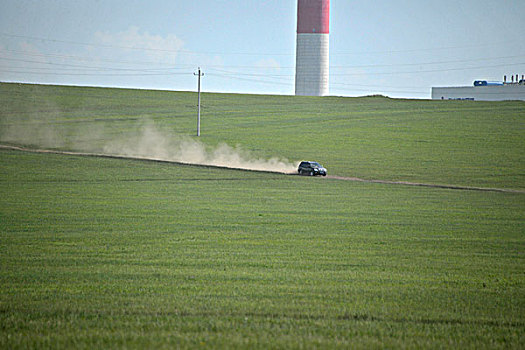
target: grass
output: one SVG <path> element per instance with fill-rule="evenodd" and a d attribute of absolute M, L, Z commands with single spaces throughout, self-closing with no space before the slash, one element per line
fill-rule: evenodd
<path fill-rule="evenodd" d="M 151 162 L 30 153 L 2 150 L 0 158 L 0 348 L 490 348 L 523 348 L 525 344 L 525 241 L 523 236 L 525 198 L 524 194 L 449 190 L 343 181 Z M 238 143 L 262 155 L 302 159 L 302 151 L 323 162 L 331 173 L 357 175 L 360 168 L 374 178 L 384 177 L 412 164 L 414 179 L 438 182 L 523 189 L 523 175 L 513 175 L 524 163 L 511 164 L 522 157 L 520 122 L 509 128 L 502 121 L 522 120 L 519 102 L 484 104 L 376 99 L 326 99 L 326 115 L 313 109 L 325 99 L 207 94 L 209 111 L 224 117 L 222 128 L 211 114 L 204 142 L 212 145 L 221 142 Z M 30 92 L 8 102 L 2 92 L 0 125 L 12 130 L 18 125 L 53 125 L 58 148 L 100 147 L 105 137 L 138 128 L 136 119 L 149 118 L 162 128 L 178 134 L 190 134 L 193 126 L 191 94 L 123 90 L 1 85 L 12 98 L 16 89 Z M 443 157 L 446 166 L 467 161 L 462 147 L 492 134 L 501 145 L 489 151 L 502 153 L 495 162 L 482 151 L 470 150 L 474 164 L 470 169 L 428 168 L 413 158 L 399 157 L 399 164 L 387 159 L 395 150 L 379 155 L 387 168 L 336 167 L 350 157 L 335 141 L 345 132 L 356 136 L 360 130 L 373 140 L 373 127 L 379 127 L 377 138 L 389 135 L 380 118 L 402 120 L 412 131 L 428 128 L 432 113 L 423 121 L 409 119 L 429 106 L 456 121 L 441 120 L 442 125 L 458 125 L 456 134 L 469 134 L 473 137 L 454 139 L 436 132 L 432 139 L 442 148 L 455 141 L 454 157 Z M 488 111 L 477 114 L 497 116 L 496 108 L 502 110 L 500 124 L 483 119 L 484 127 L 462 125 L 454 115 L 485 106 Z M 288 140 L 294 125 L 328 134 L 326 149 L 300 137 Z M 336 126 L 330 129 L 332 109 L 369 111 L 376 118 L 334 118 Z M 97 135 L 83 134 L 84 143 L 73 143 L 81 125 L 91 128 L 98 123 L 105 125 Z M 415 135 L 391 132 L 398 145 L 416 155 L 418 148 L 405 140 Z M 21 143 L 37 145 L 50 128 Z M 491 176 L 488 170 L 497 164 L 506 177 Z M 182 106 L 179 119 L 168 116 L 173 106 Z M 456 183 L 471 171 L 477 176 Z M 237 130 L 253 130 L 247 135 L 238 136 Z M 358 156 L 372 154 L 366 146 Z M 38 113 L 28 110 L 48 104 Z"/>
<path fill-rule="evenodd" d="M 357 183 L 144 162 L 34 154 L 2 150 L 1 246 L 1 347 L 172 347 L 284 348 L 295 347 L 484 347 L 519 348 L 524 343 L 524 273 L 523 208 L 525 197 L 519 194 L 483 193 Z"/>
<path fill-rule="evenodd" d="M 327 168 L 330 174 L 375 179 L 422 182 L 468 186 L 525 189 L 525 101 L 498 102 L 398 100 L 379 97 L 349 98 L 330 97 L 326 98 L 283 96 L 266 96 L 204 93 L 203 97 L 201 141 L 211 146 L 224 142 L 232 146 L 240 145 L 258 157 L 282 157 L 293 161 L 317 160 Z M 7 84 L 0 84 L 0 131 L 0 140 L 55 148 L 100 151 L 109 140 L 133 137 L 147 120 L 174 137 L 192 135 L 196 133 L 196 94 L 192 93 Z"/>

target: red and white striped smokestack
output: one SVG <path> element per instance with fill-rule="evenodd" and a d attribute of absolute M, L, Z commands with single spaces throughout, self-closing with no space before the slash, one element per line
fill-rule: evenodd
<path fill-rule="evenodd" d="M 323 96 L 328 95 L 329 91 L 329 16 L 330 0 L 298 0 L 297 37 L 295 95 L 318 96 Z"/>

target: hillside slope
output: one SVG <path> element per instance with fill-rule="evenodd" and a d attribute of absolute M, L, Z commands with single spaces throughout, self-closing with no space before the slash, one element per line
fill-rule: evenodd
<path fill-rule="evenodd" d="M 222 94 L 203 93 L 201 142 L 211 150 L 223 143 L 248 152 L 250 157 L 286 159 L 292 163 L 307 159 L 320 161 L 334 175 L 397 181 L 408 181 L 469 186 L 525 189 L 525 103 L 516 101 L 504 102 L 400 100 L 377 97 L 350 98 L 328 97 L 323 98 L 309 97 Z M 0 142 L 81 151 L 105 151 L 123 148 L 107 146 L 136 144 L 135 140 L 143 136 L 145 129 L 154 131 L 152 149 L 167 148 L 174 139 L 196 139 L 196 93 L 13 84 L 1 83 L 0 88 Z"/>

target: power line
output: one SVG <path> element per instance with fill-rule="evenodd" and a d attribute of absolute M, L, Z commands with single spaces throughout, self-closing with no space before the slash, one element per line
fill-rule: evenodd
<path fill-rule="evenodd" d="M 276 56 L 294 56 L 296 52 L 284 53 L 254 52 L 242 52 L 206 51 L 196 51 L 181 49 L 174 50 L 172 49 L 165 49 L 116 45 L 89 43 L 85 42 L 59 39 L 54 39 L 39 37 L 22 35 L 0 32 L 0 35 L 9 37 L 20 38 L 38 41 L 44 41 L 77 45 L 86 46 L 135 50 L 159 52 L 164 52 L 194 54 L 225 55 L 247 55 Z M 463 45 L 432 48 L 424 48 L 397 50 L 366 51 L 358 52 L 354 52 L 350 51 L 346 52 L 340 51 L 333 51 L 329 54 L 333 56 L 342 55 L 359 55 L 382 54 L 403 53 L 407 53 L 431 51 L 436 51 L 473 48 L 492 47 L 497 45 L 514 44 L 514 42 L 508 41 L 491 43 L 476 45 Z"/>
<path fill-rule="evenodd" d="M 236 71 L 230 71 L 216 68 L 212 68 L 213 71 L 215 71 L 227 74 L 238 75 L 244 76 L 261 77 L 278 77 L 276 78 L 285 77 L 292 77 L 295 75 L 293 74 L 264 74 L 244 73 Z"/>
<path fill-rule="evenodd" d="M 26 56 L 43 57 L 48 58 L 71 59 L 82 61 L 87 61 L 91 62 L 95 61 L 112 63 L 135 64 L 151 65 L 152 64 L 164 64 L 172 66 L 173 64 L 172 62 L 168 63 L 169 62 L 137 61 L 138 60 L 130 61 L 122 60 L 106 59 L 99 57 L 78 56 L 74 55 L 53 54 L 37 53 L 30 52 L 18 50 L 4 49 L 3 48 L 2 52 L 18 53 Z M 179 66 L 183 66 L 189 68 L 194 67 L 194 64 L 179 64 Z"/>
<path fill-rule="evenodd" d="M 354 88 L 346 89 L 340 88 L 334 87 L 336 88 L 331 88 L 331 91 L 355 91 L 379 93 L 381 92 L 390 93 L 399 93 L 420 94 L 429 94 L 430 88 L 425 91 L 421 90 L 413 91 L 402 90 L 382 89 L 372 90 L 374 89 L 364 89 Z"/>
<path fill-rule="evenodd" d="M 146 69 L 142 68 L 142 69 L 131 68 L 109 67 L 94 66 L 74 64 L 62 63 L 46 62 L 40 61 L 9 58 L 1 57 L 0 55 L 0 60 L 20 62 L 30 63 L 34 63 L 42 65 L 50 65 L 64 67 L 74 67 L 78 68 L 87 69 L 107 71 L 115 70 L 122 71 L 149 72 L 156 71 L 164 71 L 168 74 L 168 70 L 176 70 L 187 69 L 185 68 L 178 68 L 174 67 L 166 68 L 154 68 Z"/>
<path fill-rule="evenodd" d="M 281 53 L 247 52 L 197 52 L 189 50 L 181 49 L 175 50 L 171 49 L 149 48 L 145 47 L 123 46 L 118 45 L 102 44 L 90 43 L 77 41 L 54 39 L 30 36 L 26 36 L 6 33 L 0 33 L 0 35 L 39 41 L 45 41 L 59 43 L 63 43 L 75 45 L 95 47 L 110 48 L 114 48 L 130 50 L 149 51 L 157 52 L 193 54 L 224 55 L 259 55 L 282 56 L 287 56 L 294 55 L 294 53 L 286 54 Z"/>
<path fill-rule="evenodd" d="M 514 58 L 519 58 L 523 59 L 525 57 L 525 53 L 524 55 L 519 55 L 499 57 L 484 58 L 463 60 L 439 61 L 428 62 L 410 63 L 381 64 L 369 65 L 349 65 L 351 66 L 343 65 L 331 65 L 330 68 L 372 68 L 385 67 L 408 66 L 414 66 L 435 65 L 457 63 L 462 63 L 475 62 L 486 61 L 507 59 Z"/>
<path fill-rule="evenodd" d="M 525 65 L 522 61 L 521 63 L 511 63 L 492 65 L 472 67 L 450 68 L 443 69 L 427 70 L 404 71 L 390 72 L 378 72 L 372 73 L 368 72 L 352 73 L 340 73 L 336 75 L 340 76 L 354 76 L 377 75 L 385 75 L 408 74 L 433 73 L 453 71 L 472 70 L 511 66 Z"/>
<path fill-rule="evenodd" d="M 503 42 L 480 44 L 481 45 L 463 45 L 443 47 L 429 48 L 408 49 L 402 50 L 391 50 L 373 51 L 351 52 L 353 51 L 343 52 L 337 52 L 336 55 L 361 55 L 380 54 L 403 53 L 423 52 L 430 51 L 438 51 L 459 49 L 463 49 L 478 48 L 499 46 L 504 45 L 511 44 L 514 46 L 516 43 L 513 41 L 503 41 Z"/>
<path fill-rule="evenodd" d="M 516 55 L 512 56 L 491 57 L 465 60 L 442 61 L 407 63 L 382 64 L 362 65 L 331 65 L 330 70 L 337 69 L 368 68 L 401 67 L 406 67 L 460 63 L 476 62 L 498 60 L 516 58 L 524 58 L 525 55 Z M 50 58 L 73 59 L 83 61 L 95 61 L 115 63 L 136 64 L 160 64 L 157 62 L 133 61 L 126 61 L 110 60 L 99 58 L 87 57 L 68 55 L 46 54 L 38 54 L 15 50 L 3 50 L 8 52 L 19 53 L 30 56 Z M 206 65 L 206 67 L 219 69 L 224 68 L 260 69 L 267 70 L 295 69 L 295 66 L 285 66 L 267 67 L 244 65 Z M 86 66 L 58 63 L 35 61 L 24 60 L 16 58 L 12 58 L 0 57 L 0 59 L 13 61 L 14 60 L 23 61 L 31 63 L 37 63 L 53 65 L 75 66 L 87 68 L 91 66 Z M 183 69 L 187 69 L 194 66 L 191 64 L 178 64 L 175 68 L 171 63 L 170 67 L 155 68 L 147 70 L 175 69 L 179 70 Z M 141 70 L 136 68 L 127 68 L 91 67 L 93 68 L 123 70 Z M 518 65 L 523 63 L 506 63 L 497 65 L 498 66 L 511 65 Z M 274 76 L 290 76 L 293 74 L 274 74 Z M 475 68 L 491 68 L 496 66 L 489 65 Z M 474 69 L 469 67 L 467 68 L 451 68 L 452 70 L 467 69 Z M 238 74 L 238 71 L 234 72 L 228 71 L 222 71 L 226 73 Z M 434 71 L 445 71 L 449 69 L 440 69 Z M 346 73 L 352 75 L 355 73 Z"/>
<path fill-rule="evenodd" d="M 115 45 L 103 44 L 98 44 L 67 40 L 53 39 L 37 37 L 12 34 L 4 33 L 0 33 L 0 35 L 27 39 L 40 41 L 44 41 L 69 44 L 76 45 L 109 48 L 115 48 L 133 50 L 151 51 L 160 52 L 172 52 L 174 53 L 183 52 L 183 50 L 163 49 L 153 48 L 136 47 Z"/>
<path fill-rule="evenodd" d="M 242 78 L 237 76 L 214 73 L 208 73 L 209 76 L 223 77 L 224 78 L 247 81 L 258 83 L 269 84 L 276 85 L 293 86 L 293 83 L 278 82 L 259 79 Z"/>
<path fill-rule="evenodd" d="M 158 76 L 191 75 L 189 68 L 195 65 L 165 63 L 167 67 L 145 68 L 96 65 L 92 62 L 101 62 L 131 65 L 141 65 L 164 64 L 159 62 L 127 61 L 49 53 L 38 53 L 7 49 L 3 49 L 0 53 L 0 59 L 8 62 L 27 63 L 34 65 L 33 67 L 12 66 L 0 68 L 0 72 L 18 74 L 78 76 Z M 375 64 L 363 65 L 335 65 L 330 67 L 333 77 L 369 76 L 438 73 L 452 71 L 473 70 L 524 65 L 525 63 L 503 63 L 482 65 L 460 68 L 455 64 L 460 63 L 478 62 L 524 58 L 524 54 L 499 57 L 485 57 L 463 60 L 436 61 L 415 63 Z M 244 65 L 212 65 L 201 65 L 208 70 L 207 75 L 223 79 L 231 79 L 260 84 L 288 86 L 293 86 L 294 73 L 284 74 L 275 71 L 296 69 L 295 66 L 280 66 L 268 67 Z M 431 87 L 413 87 L 365 85 L 341 83 L 334 81 L 329 84 L 337 90 L 346 87 L 354 91 L 370 91 L 376 89 L 387 92 L 418 94 L 421 90 L 407 91 L 411 89 L 427 89 Z M 70 41 L 30 37 L 0 33 L 2 35 L 37 40 L 121 49 L 127 49 L 168 52 L 182 52 L 177 50 L 132 47 L 113 45 L 93 44 Z M 334 73 L 341 69 L 348 69 L 361 68 L 365 69 L 428 66 L 433 65 L 453 65 L 457 67 L 398 71 L 394 70 L 379 72 Z M 42 58 L 43 60 L 1 56 L 5 51 L 25 56 Z M 407 52 L 446 49 L 444 48 L 389 51 L 381 52 Z M 260 55 L 257 53 L 230 53 L 233 54 Z M 80 62 L 88 61 L 92 64 L 72 63 L 76 60 Z M 269 73 L 263 73 L 259 70 L 267 71 Z M 66 62 L 56 62 L 61 59 Z M 248 70 L 258 70 L 252 73 Z M 272 55 L 265 52 L 263 55 Z M 200 53 L 190 52 L 194 54 Z"/>
<path fill-rule="evenodd" d="M 351 87 L 353 90 L 355 86 L 357 89 L 362 88 L 369 88 L 366 90 L 370 90 L 372 88 L 378 88 L 385 89 L 383 88 L 391 89 L 389 88 L 396 89 L 412 89 L 417 91 L 421 91 L 421 89 L 428 89 L 432 87 L 430 86 L 397 86 L 381 85 L 377 85 L 355 84 L 351 84 L 335 82 L 330 82 L 331 87 L 332 86 L 340 86 Z"/>
<path fill-rule="evenodd" d="M 18 67 L 13 70 L 9 68 L 0 68 L 0 72 L 8 73 L 29 74 L 44 75 L 48 75 L 79 76 L 160 76 L 183 75 L 190 75 L 192 74 L 187 72 L 183 73 L 176 73 L 172 72 L 156 73 L 103 73 L 101 72 L 97 73 L 93 72 L 89 73 L 67 72 L 58 72 L 54 70 L 52 71 L 43 71 L 15 70 L 23 68 Z"/>

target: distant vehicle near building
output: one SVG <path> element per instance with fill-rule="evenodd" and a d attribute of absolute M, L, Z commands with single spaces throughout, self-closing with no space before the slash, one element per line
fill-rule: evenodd
<path fill-rule="evenodd" d="M 504 85 L 503 82 L 491 82 L 483 80 L 476 80 L 478 81 L 474 81 L 474 86 L 499 86 Z"/>

